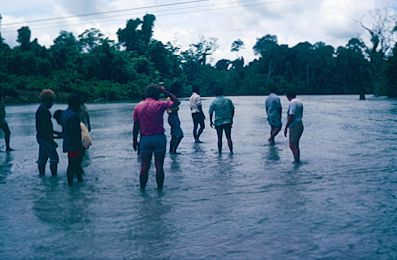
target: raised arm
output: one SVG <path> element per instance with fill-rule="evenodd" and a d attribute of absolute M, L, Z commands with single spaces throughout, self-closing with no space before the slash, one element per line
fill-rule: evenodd
<path fill-rule="evenodd" d="M 170 97 L 173 102 L 173 106 L 171 107 L 176 107 L 180 105 L 181 102 L 179 100 L 176 96 L 165 88 L 166 87 L 161 86 L 160 89 L 161 92 L 165 94 L 165 95 Z"/>

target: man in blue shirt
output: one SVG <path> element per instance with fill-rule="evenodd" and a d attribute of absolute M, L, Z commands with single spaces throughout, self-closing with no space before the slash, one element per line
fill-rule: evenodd
<path fill-rule="evenodd" d="M 6 115 L 4 97 L 3 91 L 4 90 L 0 89 L 0 129 L 3 130 L 6 147 L 6 152 L 13 151 L 13 150 L 10 146 L 10 140 L 11 132 L 9 128 L 8 124 L 5 118 L 6 118 Z"/>
<path fill-rule="evenodd" d="M 81 133 L 79 112 L 80 106 L 80 96 L 72 94 L 68 99 L 68 107 L 62 114 L 63 140 L 63 152 L 68 153 L 67 181 L 69 186 L 73 186 L 73 179 L 76 175 L 78 182 L 82 182 L 82 169 L 81 165 L 82 159 L 82 150 Z"/>
<path fill-rule="evenodd" d="M 218 153 L 221 154 L 222 152 L 222 136 L 224 130 L 227 140 L 230 154 L 233 154 L 233 143 L 231 137 L 231 130 L 233 122 L 234 112 L 235 114 L 235 108 L 231 99 L 227 98 L 223 96 L 223 88 L 217 88 L 215 93 L 217 98 L 211 103 L 209 110 L 210 118 L 210 123 L 211 129 L 214 125 L 217 132 L 218 142 Z M 215 121 L 213 121 L 213 115 L 215 112 Z"/>
<path fill-rule="evenodd" d="M 270 126 L 271 126 L 270 137 L 268 140 L 271 145 L 275 144 L 275 138 L 280 131 L 282 127 L 281 116 L 282 118 L 282 108 L 280 99 L 277 95 L 275 86 L 272 85 L 270 88 L 270 93 L 265 102 L 266 107 L 267 119 Z"/>

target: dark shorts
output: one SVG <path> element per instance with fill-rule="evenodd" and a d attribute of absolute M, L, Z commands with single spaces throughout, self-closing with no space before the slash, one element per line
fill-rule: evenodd
<path fill-rule="evenodd" d="M 216 126 L 215 125 L 215 129 L 218 130 L 223 130 L 228 131 L 226 130 L 231 130 L 232 126 L 232 124 L 222 124 L 224 125 Z"/>
<path fill-rule="evenodd" d="M 56 150 L 56 146 L 57 146 L 55 142 L 51 142 L 38 139 L 37 139 L 39 146 L 39 157 L 37 163 L 40 165 L 45 165 L 47 162 L 49 157 L 50 161 L 50 163 L 58 163 L 59 161 L 59 159 L 58 154 Z"/>
<path fill-rule="evenodd" d="M 171 129 L 171 136 L 178 137 L 183 137 L 184 135 L 182 130 L 180 126 L 172 126 Z"/>
<path fill-rule="evenodd" d="M 303 124 L 301 123 L 298 124 L 290 128 L 289 129 L 289 143 L 292 144 L 296 145 L 298 144 L 303 132 L 304 128 Z"/>
<path fill-rule="evenodd" d="M 192 113 L 192 116 L 194 124 L 203 124 L 205 119 L 205 117 L 203 113 Z"/>
<path fill-rule="evenodd" d="M 141 136 L 140 140 L 139 145 L 140 154 L 164 153 L 166 153 L 166 146 L 167 142 L 166 137 L 163 132 L 162 134 L 153 135 L 147 136 Z"/>

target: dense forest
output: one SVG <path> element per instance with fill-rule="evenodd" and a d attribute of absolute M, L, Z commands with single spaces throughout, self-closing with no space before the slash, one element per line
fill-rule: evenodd
<path fill-rule="evenodd" d="M 213 91 L 216 86 L 223 86 L 227 95 L 266 95 L 271 84 L 278 86 L 280 94 L 289 88 L 295 88 L 299 94 L 361 94 L 373 94 L 397 97 L 397 44 L 393 41 L 387 49 L 383 48 L 382 34 L 378 31 L 364 27 L 370 35 L 372 46 L 367 46 L 361 39 L 353 38 L 348 41 L 345 46 L 334 47 L 323 42 L 314 43 L 302 42 L 292 47 L 278 43 L 277 36 L 269 34 L 257 39 L 253 49 L 258 58 L 247 64 L 242 56 L 234 60 L 222 59 L 212 64 L 208 61 L 218 46 L 216 39 L 202 37 L 199 42 L 191 44 L 188 50 L 181 50 L 170 43 L 164 43 L 153 38 L 153 33 L 156 17 L 150 13 L 141 18 L 128 20 L 125 27 L 117 30 L 118 42 L 112 41 L 95 28 L 88 29 L 77 37 L 70 32 L 61 31 L 50 47 L 41 46 L 36 39 L 31 40 L 31 29 L 26 26 L 19 28 L 17 39 L 18 45 L 12 48 L 0 37 L 0 89 L 15 102 L 36 102 L 40 89 L 50 88 L 56 91 L 59 100 L 63 100 L 68 93 L 75 92 L 86 94 L 90 100 L 131 100 L 141 98 L 146 85 L 152 82 L 162 82 L 180 97 L 189 95 L 192 84 L 201 86 L 203 96 L 213 95 Z M 236 53 L 236 57 L 245 43 L 237 38 L 231 45 L 230 51 Z M 395 32 L 397 28 L 392 28 L 391 33 Z"/>

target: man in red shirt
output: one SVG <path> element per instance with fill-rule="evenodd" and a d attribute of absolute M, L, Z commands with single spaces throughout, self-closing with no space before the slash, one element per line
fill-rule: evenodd
<path fill-rule="evenodd" d="M 140 183 L 141 189 L 145 189 L 148 179 L 148 174 L 153 153 L 155 158 L 156 178 L 158 189 L 162 189 L 164 181 L 164 172 L 163 167 L 166 150 L 166 137 L 164 133 L 163 118 L 164 112 L 168 109 L 179 106 L 180 102 L 175 95 L 170 92 L 163 87 L 155 84 L 152 84 L 146 87 L 145 95 L 145 99 L 142 101 L 135 107 L 133 115 L 134 124 L 133 129 L 133 147 L 136 151 L 139 144 L 141 160 Z M 168 101 L 160 101 L 159 98 L 161 93 L 172 98 Z M 138 135 L 140 132 L 140 142 L 138 143 Z"/>

